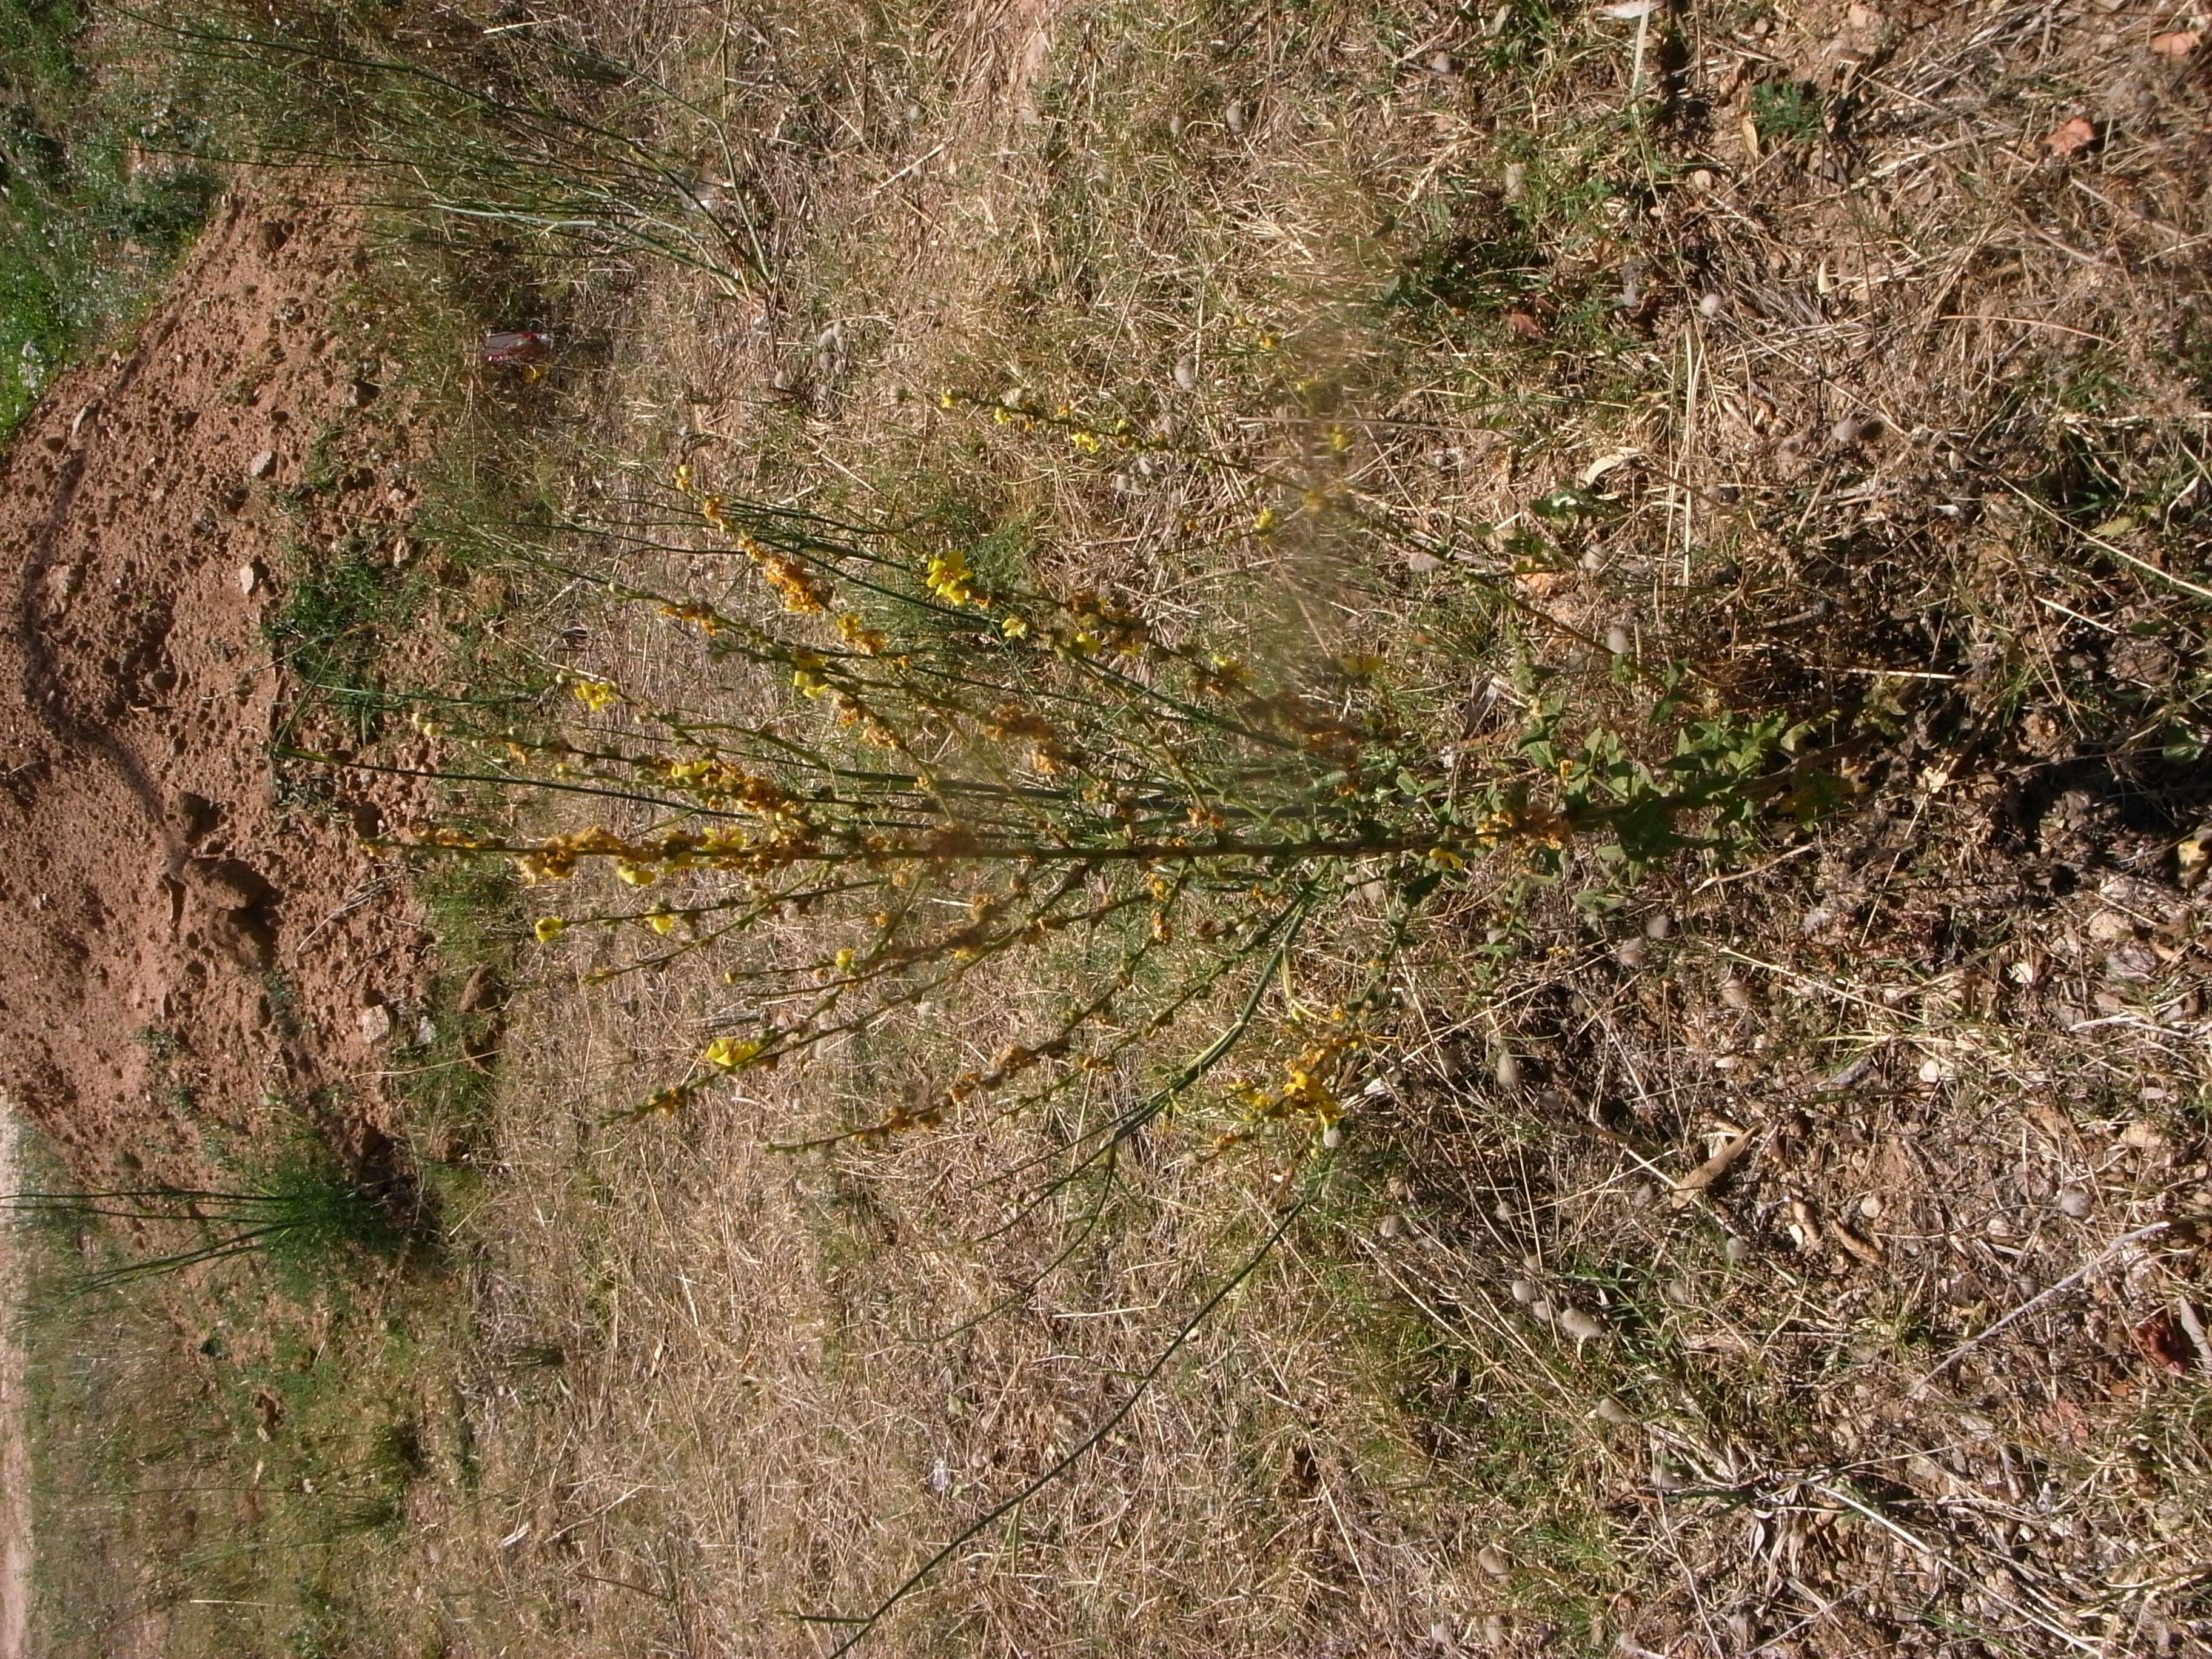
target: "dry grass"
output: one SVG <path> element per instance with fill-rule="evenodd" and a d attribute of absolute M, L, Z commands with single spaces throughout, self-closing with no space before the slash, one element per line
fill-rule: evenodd
<path fill-rule="evenodd" d="M 1516 648 L 1466 578 L 1511 568 L 1532 499 L 1586 474 L 1602 501 L 1516 589 L 1580 632 L 1626 624 L 1647 660 L 1687 659 L 1726 697 L 1881 734 L 1854 810 L 1747 868 L 1691 869 L 1597 920 L 1522 883 L 1464 895 L 1403 978 L 1406 1022 L 1340 1161 L 1281 1249 L 1089 1461 L 972 1542 L 874 1638 L 890 1650 L 1511 1650 L 2161 1652 L 2197 1640 L 2201 1385 L 2160 1378 L 2131 1333 L 2202 1278 L 2179 1218 L 2203 1206 L 2200 914 L 2165 852 L 2203 797 L 2145 745 L 2199 727 L 2203 681 L 2185 524 L 2202 453 L 2191 341 L 2194 82 L 2145 48 L 2154 18 L 2018 8 L 1869 22 L 1688 8 L 1679 62 L 1653 37 L 1633 119 L 1634 28 L 1513 13 L 1503 43 L 1445 19 L 1212 20 L 1129 8 L 953 21 L 924 75 L 896 50 L 791 75 L 842 139 L 787 214 L 783 289 L 739 325 L 664 284 L 641 311 L 623 449 L 683 454 L 742 488 L 878 511 L 980 512 L 1039 568 L 1257 637 L 1377 640 L 1446 708 Z M 711 1005 L 712 988 L 665 981 L 585 1009 L 554 991 L 531 1012 L 486 1237 L 495 1340 L 562 1343 L 567 1387 L 495 1434 L 510 1493 L 480 1547 L 514 1630 L 593 1645 L 778 1653 L 812 1640 L 791 1613 L 854 1613 L 1101 1418 L 1279 1210 L 1264 1166 L 1191 1164 L 1169 1133 L 1091 1241 L 1035 1294 L 957 1335 L 1047 1261 L 1071 1222 L 963 1247 L 1051 1126 L 972 1127 L 819 1166 L 759 1151 L 945 1059 L 940 1030 L 845 1057 L 683 1132 L 590 1128 Z M 1090 465 L 1045 437 L 923 407 L 941 384 L 1131 416 L 1194 452 L 1334 480 L 1442 545 L 1442 568 L 1317 523 L 1268 538 L 1243 533 L 1274 495 L 1209 465 Z M 1836 125 L 1747 151 L 1741 119 L 1791 113 L 1756 86 L 1803 79 Z M 649 640 L 610 623 L 586 660 L 696 696 Z M 1533 627 L 1516 646 L 1608 705 L 1572 638 Z M 2080 111 L 2113 135 L 2062 163 L 2043 137 Z M 1751 1149 L 1706 1192 L 1671 1191 L 1740 1130 Z M 1449 290 L 1454 303 L 1382 304 L 1392 276 Z M 2082 538 L 2138 500 L 2155 516 Z M 999 1011 L 962 1011 L 988 1048 Z"/>
<path fill-rule="evenodd" d="M 1006 983 L 673 1125 L 606 1123 L 694 1047 L 718 987 L 689 970 L 578 992 L 556 957 L 513 1010 L 494 1147 L 463 1213 L 475 1322 L 435 1420 L 447 1478 L 419 1485 L 399 1554 L 361 1593 L 422 1651 L 769 1654 L 825 1650 L 914 1565 L 1103 1421 L 1207 1295 L 1309 1194 L 1282 1241 L 1088 1458 L 969 1541 L 870 1638 L 884 1652 L 2151 1654 L 2207 1642 L 2208 1358 L 2171 1310 L 2205 1310 L 2206 902 L 2174 849 L 2210 805 L 2204 781 L 2205 62 L 2149 49 L 2180 15 L 2154 7 L 1683 5 L 1638 25 L 1518 0 L 1498 14 L 1017 5 L 922 15 L 664 9 L 568 25 L 731 113 L 736 189 L 772 210 L 774 284 L 744 299 L 653 272 L 607 305 L 618 343 L 574 451 L 568 501 L 609 513 L 679 456 L 734 489 L 945 526 L 1032 568 L 1278 655 L 1376 648 L 1446 746 L 1494 741 L 1493 675 L 1541 668 L 1596 721 L 1639 732 L 1651 700 L 1592 640 L 1688 672 L 1693 696 L 1860 738 L 1848 808 L 1735 866 L 1696 858 L 1627 893 L 1574 860 L 1553 884 L 1489 872 L 1437 903 L 1340 1154 L 1280 1184 L 1272 1148 L 1204 1160 L 1194 1121 L 1152 1131 L 1091 1228 L 1076 1198 L 993 1237 L 1012 1170 L 1057 1144 L 1065 1120 L 965 1123 L 895 1149 L 797 1161 L 765 1151 L 985 1051 L 1060 987 Z M 649 624 L 569 598 L 562 660 L 695 705 L 714 694 Z M 1129 418 L 1182 453 L 1090 460 L 1054 434 L 932 406 L 942 386 Z M 1317 1000 L 1357 973 L 1358 926 L 1303 951 L 1291 977 Z M 1223 459 L 1332 487 L 1371 517 L 1321 512 Z M 1103 1114 L 1144 1085 L 1133 1069 L 1066 1108 Z M 2078 114 L 2094 137 L 2066 157 L 2045 140 Z"/>

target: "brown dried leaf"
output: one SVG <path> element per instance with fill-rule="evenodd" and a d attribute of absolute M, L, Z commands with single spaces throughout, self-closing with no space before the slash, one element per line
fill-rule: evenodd
<path fill-rule="evenodd" d="M 2201 32 L 2193 30 L 2163 33 L 2152 38 L 2148 45 L 2153 52 L 2178 60 L 2191 54 L 2201 43 L 2203 36 Z"/>
<path fill-rule="evenodd" d="M 2045 146 L 2053 155 L 2063 158 L 2073 155 L 2094 142 L 2097 134 L 2094 126 L 2086 118 L 2076 116 L 2059 124 L 2045 138 Z"/>

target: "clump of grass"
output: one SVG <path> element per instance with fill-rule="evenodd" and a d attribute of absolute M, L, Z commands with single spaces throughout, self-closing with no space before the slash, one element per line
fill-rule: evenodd
<path fill-rule="evenodd" d="M 614 62 L 553 32 L 428 31 L 403 44 L 386 20 L 341 5 L 305 9 L 282 20 L 215 7 L 201 18 L 166 26 L 172 46 L 227 79 L 240 106 L 240 132 L 259 163 L 332 168 L 362 181 L 376 203 L 499 238 L 523 238 L 586 263 L 613 254 L 659 259 L 709 276 L 731 293 L 757 288 L 768 272 L 764 230 L 718 120 L 634 64 Z"/>
<path fill-rule="evenodd" d="M 109 1289 L 243 1256 L 260 1257 L 287 1275 L 314 1277 L 359 1255 L 392 1257 L 411 1239 L 415 1228 L 394 1212 L 390 1199 L 347 1176 L 325 1157 L 301 1152 L 270 1166 L 254 1185 L 240 1189 L 198 1189 L 159 1185 L 132 1188 L 26 1191 L 0 1195 L 0 1206 L 52 1221 L 136 1223 L 160 1234 L 189 1234 L 196 1242 L 155 1254 L 129 1256 L 83 1275 L 80 1290 Z"/>
<path fill-rule="evenodd" d="M 10 429 L 34 404 L 44 384 L 78 351 L 126 326 L 155 283 L 204 222 L 221 184 L 212 166 L 169 154 L 191 143 L 196 127 L 179 105 L 114 61 L 95 40 L 86 10 L 72 0 L 32 0 L 0 12 L 0 434 Z"/>

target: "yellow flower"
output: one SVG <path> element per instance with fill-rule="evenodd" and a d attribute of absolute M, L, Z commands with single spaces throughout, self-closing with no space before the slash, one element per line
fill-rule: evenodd
<path fill-rule="evenodd" d="M 565 930 L 566 923 L 563 918 L 556 915 L 547 915 L 538 919 L 533 928 L 533 935 L 539 943 L 550 943 L 559 938 Z"/>
<path fill-rule="evenodd" d="M 618 879 L 627 885 L 641 887 L 650 884 L 657 878 L 658 872 L 650 866 L 626 860 L 617 860 L 616 874 Z"/>
<path fill-rule="evenodd" d="M 886 637 L 882 632 L 867 627 L 861 618 L 850 612 L 840 612 L 834 618 L 839 635 L 848 644 L 864 653 L 872 655 L 879 653 L 885 647 Z"/>
<path fill-rule="evenodd" d="M 649 914 L 646 918 L 647 924 L 656 933 L 665 935 L 674 928 L 677 920 L 675 915 L 664 908 Z"/>
<path fill-rule="evenodd" d="M 1279 514 L 1272 506 L 1261 510 L 1255 519 L 1253 527 L 1255 533 L 1265 534 L 1272 531 L 1279 521 Z"/>
<path fill-rule="evenodd" d="M 601 712 L 620 700 L 620 691 L 611 683 L 593 679 L 580 679 L 571 686 L 572 695 L 593 713 Z"/>
<path fill-rule="evenodd" d="M 724 1070 L 734 1072 L 748 1064 L 759 1055 L 765 1045 L 760 1039 L 740 1040 L 726 1036 L 714 1039 L 702 1053 L 702 1058 L 708 1063 Z"/>

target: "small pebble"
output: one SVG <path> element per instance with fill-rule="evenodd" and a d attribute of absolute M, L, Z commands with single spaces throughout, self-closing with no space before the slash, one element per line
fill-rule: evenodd
<path fill-rule="evenodd" d="M 1230 133 L 1241 135 L 1245 131 L 1249 122 L 1249 112 L 1248 105 L 1241 100 L 1230 102 L 1224 110 L 1224 121 Z"/>
<path fill-rule="evenodd" d="M 1185 392 L 1195 391 L 1199 382 L 1198 365 L 1194 356 L 1185 356 L 1177 361 L 1173 368 L 1173 378 L 1177 387 Z"/>
<path fill-rule="evenodd" d="M 1750 1012 L 1753 1006 L 1748 989 L 1740 980 L 1730 978 L 1720 986 L 1720 997 L 1725 1006 L 1738 1012 Z"/>
<path fill-rule="evenodd" d="M 1741 1266 L 1750 1259 L 1753 1251 L 1747 1242 L 1739 1237 L 1730 1236 L 1724 1241 L 1723 1250 L 1723 1259 L 1729 1266 Z"/>
<path fill-rule="evenodd" d="M 1668 913 L 1658 912 L 1646 919 L 1644 929 L 1646 938 L 1656 940 L 1662 940 L 1669 937 L 1674 928 L 1674 920 Z"/>
<path fill-rule="evenodd" d="M 1509 1052 L 1500 1054 L 1496 1063 L 1495 1074 L 1499 1085 L 1509 1089 L 1518 1086 L 1522 1079 L 1522 1069 L 1518 1058 Z"/>
<path fill-rule="evenodd" d="M 1478 1551 L 1476 1558 L 1477 1563 L 1483 1571 L 1494 1577 L 1503 1578 L 1510 1576 L 1511 1570 L 1509 1559 L 1495 1545 L 1486 1545 Z"/>
<path fill-rule="evenodd" d="M 1614 655 L 1626 655 L 1632 647 L 1632 635 L 1626 627 L 1617 623 L 1608 627 L 1604 636 L 1606 649 Z"/>
<path fill-rule="evenodd" d="M 2129 1124 L 2119 1138 L 2122 1145 L 2134 1150 L 2153 1152 L 2164 1151 L 2168 1144 L 2166 1135 L 2156 1124 L 2147 1119 L 2137 1119 Z"/>
<path fill-rule="evenodd" d="M 1596 1318 L 1586 1311 L 1571 1305 L 1561 1310 L 1559 1316 L 1559 1325 L 1563 1333 L 1578 1342 L 1592 1340 L 1603 1335 L 1606 1328 Z"/>
<path fill-rule="evenodd" d="M 1614 957 L 1620 965 L 1632 969 L 1643 968 L 1648 959 L 1648 950 L 1645 939 L 1639 937 L 1633 937 L 1619 942 L 1614 950 Z"/>
<path fill-rule="evenodd" d="M 1723 300 L 1717 293 L 1708 292 L 1701 296 L 1698 303 L 1698 310 L 1700 316 L 1709 319 L 1717 317 L 1723 307 Z"/>
<path fill-rule="evenodd" d="M 251 459 L 246 469 L 249 477 L 257 480 L 265 479 L 274 471 L 277 457 L 273 450 L 264 450 L 258 453 Z"/>
<path fill-rule="evenodd" d="M 1431 73 L 1442 76 L 1449 76 L 1455 71 L 1456 64 L 1452 54 L 1448 52 L 1439 51 L 1432 55 L 1428 61 L 1428 67 Z"/>
<path fill-rule="evenodd" d="M 1322 1133 L 1321 1142 L 1325 1150 L 1334 1150 L 1341 1146 L 1343 1136 L 1341 1128 L 1335 1125 L 1331 1125 Z"/>
<path fill-rule="evenodd" d="M 1393 1213 L 1383 1216 L 1376 1225 L 1377 1236 L 1386 1240 L 1397 1238 L 1402 1229 L 1402 1219 L 1398 1215 Z"/>
<path fill-rule="evenodd" d="M 1595 1413 L 1601 1419 L 1618 1427 L 1633 1425 L 1638 1420 L 1634 1414 L 1615 1397 L 1609 1395 L 1601 1398 L 1595 1407 Z"/>
<path fill-rule="evenodd" d="M 1715 184 L 1715 175 L 1708 169 L 1699 168 L 1692 171 L 1689 177 L 1689 182 L 1692 189 L 1700 192 L 1710 191 Z"/>
<path fill-rule="evenodd" d="M 1517 200 L 1524 194 L 1527 168 L 1524 164 L 1516 162 L 1509 165 L 1504 170 L 1502 183 L 1504 198 L 1509 201 Z"/>
<path fill-rule="evenodd" d="M 242 595 L 251 596 L 257 589 L 260 581 L 260 574 L 257 564 L 250 562 L 239 568 L 235 577 L 236 586 Z"/>
<path fill-rule="evenodd" d="M 1516 1304 L 1524 1306 L 1533 1305 L 1539 1299 L 1539 1292 L 1534 1284 L 1526 1279 L 1516 1279 L 1509 1284 L 1509 1294 Z"/>
<path fill-rule="evenodd" d="M 2081 1188 L 2069 1185 L 2057 1194 L 2057 1205 L 2062 1213 L 2072 1219 L 2083 1219 L 2091 1213 L 2094 1205 L 2091 1193 Z"/>

